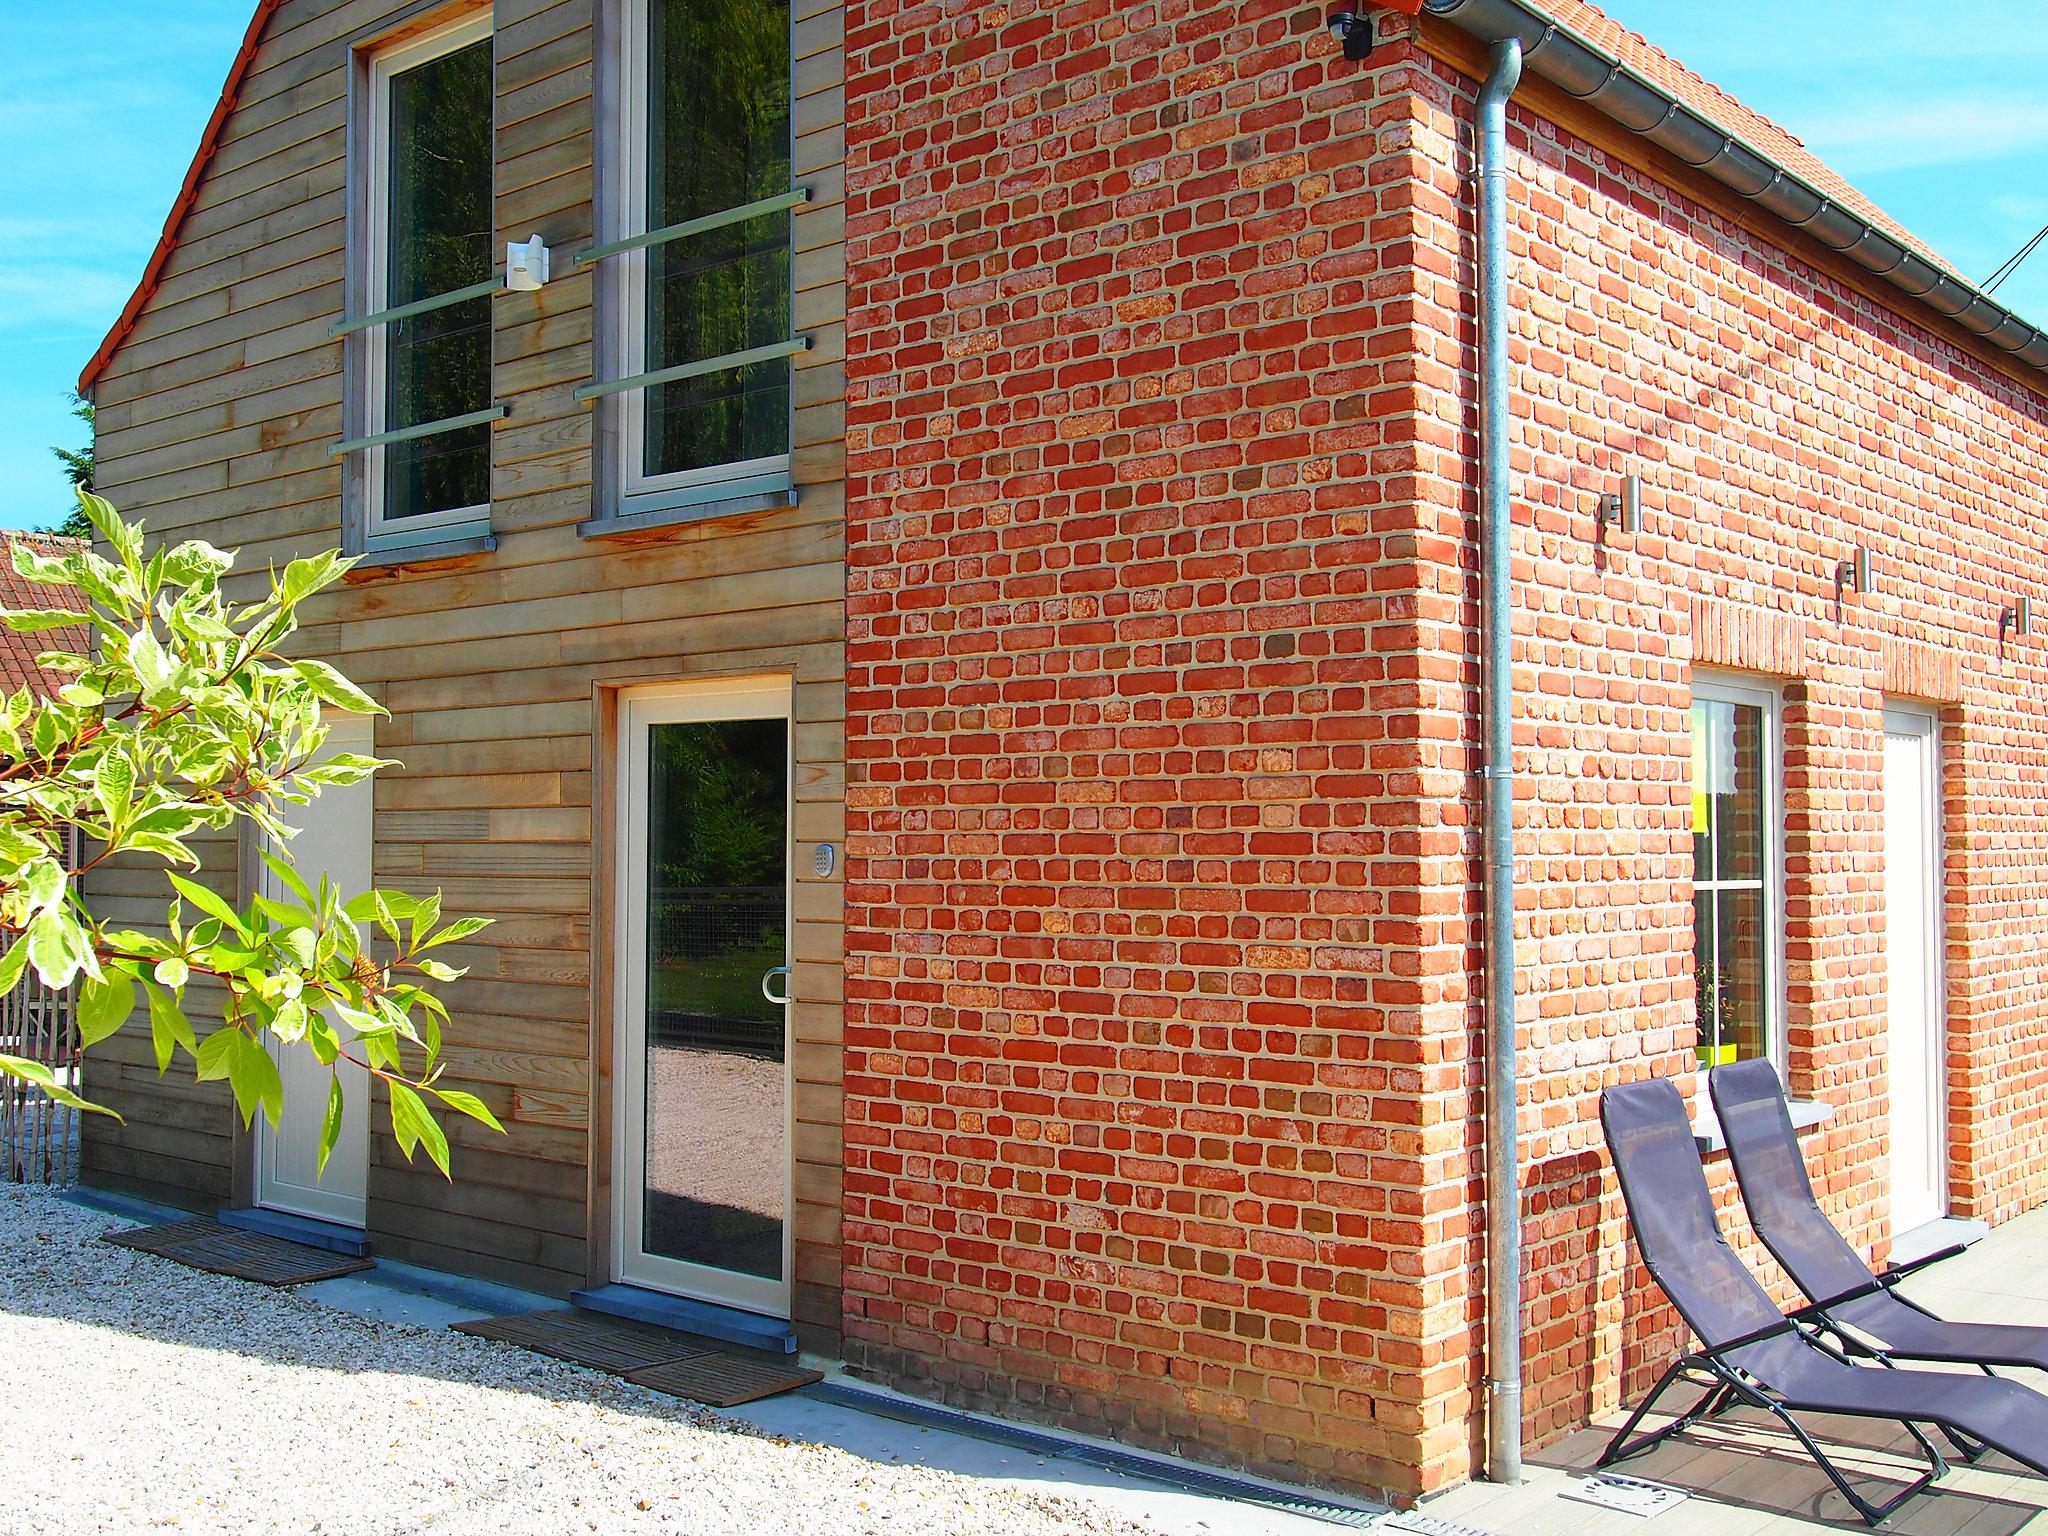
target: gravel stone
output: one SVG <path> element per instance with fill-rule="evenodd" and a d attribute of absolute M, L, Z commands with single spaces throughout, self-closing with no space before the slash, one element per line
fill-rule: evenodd
<path fill-rule="evenodd" d="M 67 1203 L 51 1190 L 5 1187 L 0 1201 L 0 1531 L 11 1533 L 154 1532 L 433 1533 L 438 1536 L 639 1532 L 817 1536 L 1125 1536 L 1157 1531 L 1098 1505 L 911 1465 L 880 1464 L 833 1447 L 794 1442 L 603 1375 L 490 1341 L 359 1318 L 290 1292 L 208 1275 L 96 1240 L 116 1219 Z"/>

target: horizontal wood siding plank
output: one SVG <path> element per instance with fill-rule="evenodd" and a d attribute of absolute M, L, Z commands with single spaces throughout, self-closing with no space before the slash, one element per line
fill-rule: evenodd
<path fill-rule="evenodd" d="M 791 919 L 797 1313 L 813 1345 L 837 1330 L 843 919 L 838 882 L 811 874 L 813 849 L 844 838 L 844 17 L 839 5 L 798 0 L 793 36 L 797 174 L 814 199 L 794 217 L 796 324 L 814 343 L 794 364 L 795 507 L 605 540 L 577 532 L 594 514 L 598 411 L 573 393 L 596 375 L 598 272 L 570 261 L 596 228 L 595 162 L 606 126 L 593 96 L 596 0 L 498 0 L 495 239 L 542 235 L 556 256 L 549 285 L 493 300 L 493 395 L 511 410 L 492 430 L 494 552 L 446 564 L 364 570 L 307 605 L 294 646 L 356 676 L 394 713 L 377 725 L 378 751 L 398 760 L 376 783 L 374 874 L 380 884 L 441 891 L 446 911 L 492 917 L 493 925 L 445 953 L 468 973 L 447 986 L 446 1081 L 475 1093 L 505 1121 L 505 1134 L 452 1120 L 455 1182 L 404 1160 L 383 1128 L 373 1136 L 369 1192 L 373 1241 L 387 1255 L 560 1293 L 585 1281 L 608 1213 L 589 1207 L 591 1147 L 608 1143 L 591 1056 L 593 989 L 604 982 L 611 951 L 593 916 L 608 863 L 592 844 L 610 743 L 595 735 L 602 688 L 745 673 L 789 676 L 793 682 L 797 885 Z M 329 448 L 343 431 L 344 345 L 325 334 L 345 302 L 349 50 L 410 25 L 422 12 L 409 0 L 287 0 L 276 12 L 154 296 L 98 388 L 101 483 L 161 537 L 200 536 L 241 553 L 229 590 L 248 598 L 265 568 L 340 538 L 342 473 Z M 157 1079 L 144 1034 L 104 1043 L 88 1075 L 128 1114 L 128 1126 L 89 1129 L 85 1162 L 93 1180 L 216 1205 L 230 1196 L 234 1115 L 223 1085 Z M 162 915 L 162 873 L 111 864 L 92 874 L 93 901 L 125 923 Z M 236 843 L 211 839 L 203 878 L 234 894 Z"/>

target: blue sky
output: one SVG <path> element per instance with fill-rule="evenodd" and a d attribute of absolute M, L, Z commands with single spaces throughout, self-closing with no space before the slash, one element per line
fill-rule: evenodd
<path fill-rule="evenodd" d="M 129 292 L 156 240 L 255 0 L 3 0 L 0 12 L 0 290 L 0 526 L 34 526 L 60 517 L 70 498 L 50 445 L 77 441 L 80 429 L 68 416 L 70 385 Z M 2048 219 L 2048 30 L 2039 25 L 2039 0 L 1971 0 L 1931 10 L 1922 0 L 1607 0 L 1610 13 L 1789 129 L 1967 274 L 1981 280 Z M 2048 321 L 2048 246 L 1999 291 L 2019 313 Z"/>
<path fill-rule="evenodd" d="M 71 502 L 69 488 L 49 446 L 80 441 L 83 427 L 71 419 L 69 393 L 80 370 L 123 305 L 157 239 L 254 6 L 254 0 L 7 0 L 0 7 L 0 234 L 0 526 L 38 526 L 62 516 Z"/>

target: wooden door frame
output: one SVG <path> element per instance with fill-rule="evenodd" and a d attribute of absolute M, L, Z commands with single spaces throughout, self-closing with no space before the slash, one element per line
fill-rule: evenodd
<path fill-rule="evenodd" d="M 586 1198 L 586 1285 L 593 1288 L 614 1283 L 614 1170 L 617 1153 L 615 1083 L 618 998 L 620 847 L 623 762 L 620 753 L 624 695 L 644 690 L 737 689 L 748 685 L 783 688 L 788 695 L 790 822 L 787 836 L 790 862 L 789 953 L 793 971 L 796 963 L 795 863 L 799 834 L 795 819 L 799 678 L 789 672 L 737 667 L 684 675 L 671 669 L 645 675 L 611 677 L 595 683 L 592 690 L 591 940 Z M 789 1314 L 794 1316 L 800 1281 L 797 1247 L 796 1029 L 793 1009 L 787 1027 L 789 1205 L 785 1213 L 784 1242 Z M 793 974 L 790 985 L 793 998 L 798 991 Z"/>

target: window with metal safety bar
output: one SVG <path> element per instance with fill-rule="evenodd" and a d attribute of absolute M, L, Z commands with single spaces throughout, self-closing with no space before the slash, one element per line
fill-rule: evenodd
<path fill-rule="evenodd" d="M 611 228 L 622 233 L 576 254 L 577 266 L 605 263 L 611 327 L 608 375 L 578 388 L 576 398 L 601 401 L 618 459 L 613 514 L 685 509 L 790 490 L 794 358 L 810 346 L 793 328 L 794 214 L 812 195 L 792 181 L 791 15 L 788 0 L 618 0 L 619 34 L 615 39 L 620 111 Z"/>
<path fill-rule="evenodd" d="M 491 400 L 492 295 L 504 286 L 493 261 L 494 80 L 491 17 L 486 11 L 408 41 L 370 59 L 367 101 L 364 314 L 338 321 L 329 334 L 359 337 L 360 433 L 333 446 L 336 456 L 358 456 L 366 542 L 371 548 L 425 544 L 489 530 L 491 424 L 508 410 Z"/>

